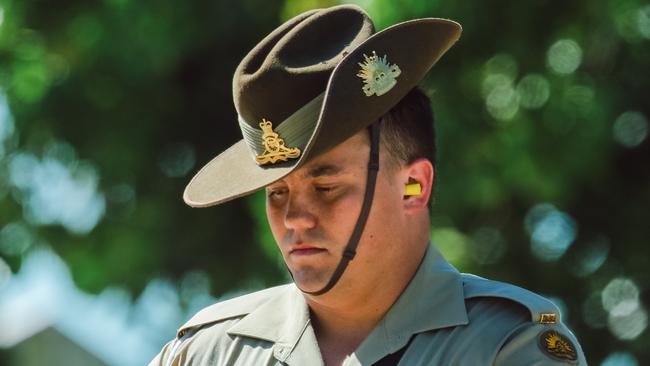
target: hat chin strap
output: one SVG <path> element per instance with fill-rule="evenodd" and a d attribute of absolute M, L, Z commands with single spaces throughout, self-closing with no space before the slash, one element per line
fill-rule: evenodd
<path fill-rule="evenodd" d="M 360 213 L 353 231 L 344 250 L 342 257 L 332 276 L 327 284 L 321 289 L 317 291 L 306 291 L 302 289 L 296 284 L 303 293 L 315 296 L 324 294 L 331 290 L 336 284 L 344 272 L 350 262 L 355 256 L 357 247 L 365 226 L 372 205 L 379 166 L 379 137 L 380 129 L 377 121 L 369 127 L 370 141 L 370 156 L 369 160 L 365 193 L 363 202 Z M 292 277 L 293 279 L 293 274 L 289 271 Z"/>

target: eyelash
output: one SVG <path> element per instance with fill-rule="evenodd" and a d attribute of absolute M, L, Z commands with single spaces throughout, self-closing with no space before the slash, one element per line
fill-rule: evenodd
<path fill-rule="evenodd" d="M 278 198 L 283 195 L 286 194 L 287 190 L 285 189 L 278 189 L 276 190 L 272 190 L 268 192 L 267 193 L 267 197 L 271 199 Z M 316 192 L 326 194 L 332 193 L 336 188 L 335 186 L 316 186 L 314 188 Z"/>
<path fill-rule="evenodd" d="M 280 189 L 276 190 L 272 190 L 267 192 L 267 197 L 271 199 L 276 198 L 277 198 L 281 195 L 286 193 L 286 189 Z"/>
<path fill-rule="evenodd" d="M 330 186 L 318 186 L 314 189 L 318 192 L 325 193 L 329 193 L 333 191 L 336 187 Z"/>

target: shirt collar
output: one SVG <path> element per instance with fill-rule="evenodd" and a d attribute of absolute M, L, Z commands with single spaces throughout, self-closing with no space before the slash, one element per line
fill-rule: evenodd
<path fill-rule="evenodd" d="M 469 323 L 465 305 L 461 274 L 441 256 L 435 247 L 430 245 L 414 277 L 395 303 L 384 317 L 371 333 L 350 357 L 357 359 L 360 364 L 373 364 L 387 354 L 393 353 L 406 345 L 413 334 Z"/>
<path fill-rule="evenodd" d="M 294 345 L 309 323 L 309 309 L 302 295 L 293 284 L 292 284 L 284 288 L 282 292 L 278 294 L 243 318 L 227 331 L 229 334 L 246 336 L 289 345 Z"/>
<path fill-rule="evenodd" d="M 281 292 L 243 318 L 226 332 L 232 335 L 238 335 L 266 340 L 274 343 L 273 348 L 273 356 L 281 362 L 291 365 L 302 365 L 306 364 L 315 365 L 323 363 L 313 329 L 310 325 L 309 308 L 302 294 L 294 284 L 290 284 Z"/>
<path fill-rule="evenodd" d="M 457 270 L 447 262 L 433 246 L 429 247 L 414 277 L 395 303 L 377 326 L 350 357 L 356 358 L 361 364 L 372 364 L 387 354 L 395 352 L 405 345 L 413 334 L 468 323 L 461 276 Z M 318 349 L 309 318 L 309 310 L 303 295 L 294 285 L 290 285 L 282 292 L 243 318 L 239 322 L 229 329 L 227 333 L 267 340 L 276 343 L 274 347 L 274 356 L 284 362 L 293 352 L 299 343 L 310 343 L 303 346 Z"/>

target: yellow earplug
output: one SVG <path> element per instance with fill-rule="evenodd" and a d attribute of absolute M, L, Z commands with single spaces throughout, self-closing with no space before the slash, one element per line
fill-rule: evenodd
<path fill-rule="evenodd" d="M 422 190 L 421 185 L 418 183 L 410 183 L 405 186 L 405 191 L 404 196 L 417 196 L 421 194 Z"/>

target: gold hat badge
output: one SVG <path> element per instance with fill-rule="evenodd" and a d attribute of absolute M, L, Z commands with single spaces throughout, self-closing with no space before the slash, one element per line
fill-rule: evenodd
<path fill-rule="evenodd" d="M 376 52 L 374 50 L 371 57 L 364 54 L 365 62 L 363 63 L 358 63 L 361 69 L 357 75 L 358 76 L 363 79 L 364 85 L 362 89 L 366 96 L 371 96 L 374 94 L 381 96 L 390 90 L 397 82 L 396 78 L 401 74 L 400 68 L 395 64 L 392 65 L 386 61 L 386 55 L 382 58 L 377 56 Z"/>
<path fill-rule="evenodd" d="M 264 147 L 264 153 L 256 155 L 256 160 L 259 165 L 264 165 L 269 163 L 274 164 L 279 161 L 286 161 L 290 158 L 296 158 L 300 156 L 301 152 L 299 148 L 287 148 L 284 141 L 277 133 L 273 131 L 272 122 L 263 119 L 259 125 L 263 131 L 262 139 L 263 139 L 262 143 Z"/>

